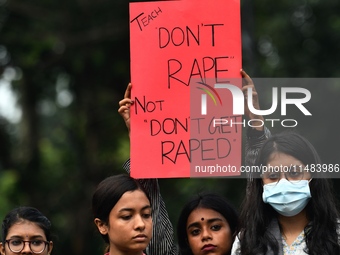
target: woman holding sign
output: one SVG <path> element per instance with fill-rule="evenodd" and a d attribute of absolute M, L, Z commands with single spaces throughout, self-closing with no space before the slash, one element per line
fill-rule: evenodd
<path fill-rule="evenodd" d="M 283 133 L 270 137 L 263 146 L 255 163 L 262 168 L 262 174 L 255 175 L 249 180 L 248 191 L 241 212 L 241 231 L 233 246 L 232 255 L 254 255 L 288 255 L 321 254 L 325 255 L 340 254 L 339 237 L 339 216 L 330 180 L 316 171 L 309 171 L 320 163 L 319 156 L 309 141 L 295 133 Z"/>
<path fill-rule="evenodd" d="M 218 251 L 216 254 L 222 254 L 220 255 L 230 254 L 232 241 L 235 233 L 237 222 L 237 215 L 232 206 L 221 197 L 216 195 L 204 194 L 188 202 L 183 208 L 177 230 L 178 236 L 180 237 L 179 244 L 181 250 L 181 254 L 196 255 L 203 253 Z M 172 226 L 165 208 L 165 204 L 160 195 L 157 181 L 154 179 L 150 180 L 139 180 L 149 187 L 149 196 L 158 200 L 158 202 L 152 203 L 157 210 L 153 211 L 154 226 L 153 233 L 153 237 L 148 248 L 151 254 L 176 254 L 177 252 L 172 239 L 173 233 Z M 246 159 L 246 164 L 253 164 L 259 148 L 263 142 L 270 134 L 269 130 L 258 125 L 259 127 L 249 130 L 246 151 L 247 154 Z M 130 115 L 129 113 L 130 107 L 133 102 L 130 97 L 132 85 L 129 84 L 125 93 L 124 99 L 119 102 L 120 107 L 118 111 L 123 118 L 130 133 Z M 244 93 L 248 88 L 252 88 L 253 93 L 252 95 L 255 109 L 259 109 L 258 97 L 251 79 L 242 69 L 241 74 L 244 79 L 243 88 Z M 263 119 L 262 116 L 255 116 L 249 110 L 246 103 L 247 97 L 245 97 L 246 112 L 247 116 L 253 120 L 258 119 Z M 196 223 L 190 227 L 199 227 L 191 232 L 187 233 L 187 227 L 191 225 L 191 221 Z M 130 159 L 123 166 L 128 173 L 130 170 Z M 200 229 L 211 229 L 208 239 L 204 236 L 206 232 Z M 199 220 L 194 221 L 198 211 L 200 215 Z M 223 236 L 211 242 L 213 236 Z M 255 121 L 252 125 L 256 126 Z M 201 247 L 199 243 L 203 243 Z M 218 224 L 215 221 L 217 218 Z M 189 245 L 189 238 L 191 241 Z M 203 242 L 210 241 L 210 243 Z"/>

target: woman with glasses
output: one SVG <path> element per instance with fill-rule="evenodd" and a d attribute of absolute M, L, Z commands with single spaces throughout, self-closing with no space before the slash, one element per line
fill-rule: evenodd
<path fill-rule="evenodd" d="M 321 254 L 326 255 L 340 254 L 339 239 L 339 216 L 330 179 L 326 179 L 327 175 L 323 176 L 320 172 L 310 171 L 311 167 L 320 164 L 320 159 L 312 144 L 300 135 L 295 133 L 282 133 L 270 137 L 264 144 L 256 161 L 256 165 L 262 168 L 262 172 L 254 175 L 249 180 L 247 192 L 241 211 L 241 225 L 238 237 L 233 245 L 232 254 L 253 255 L 286 255 Z"/>
<path fill-rule="evenodd" d="M 18 207 L 9 212 L 5 217 L 2 223 L 2 241 L 0 244 L 0 250 L 2 255 L 21 254 L 41 254 L 45 255 L 51 253 L 53 247 L 53 243 L 51 240 L 51 235 L 50 231 L 51 225 L 50 221 L 39 211 L 35 208 L 31 207 Z"/>

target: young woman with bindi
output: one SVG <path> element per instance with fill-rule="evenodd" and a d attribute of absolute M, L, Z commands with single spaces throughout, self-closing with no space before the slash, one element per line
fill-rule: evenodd
<path fill-rule="evenodd" d="M 177 226 L 177 230 L 178 242 L 180 250 L 180 254 L 185 255 L 202 255 L 206 254 L 225 255 L 230 254 L 232 245 L 238 224 L 238 216 L 236 211 L 230 203 L 223 197 L 217 194 L 211 193 L 204 193 L 196 196 L 189 201 L 183 208 L 180 214 Z"/>
<path fill-rule="evenodd" d="M 339 237 L 339 215 L 334 196 L 331 180 L 321 173 L 308 171 L 309 166 L 321 163 L 319 156 L 310 142 L 300 135 L 292 132 L 278 134 L 271 137 L 265 142 L 255 164 L 263 169 L 261 174 L 252 176 L 249 180 L 247 194 L 242 206 L 240 232 L 233 246 L 232 254 L 253 255 L 286 255 L 290 254 L 299 255 L 312 255 L 321 254 L 325 255 L 340 254 Z"/>
<path fill-rule="evenodd" d="M 18 207 L 9 212 L 5 217 L 2 223 L 2 241 L 0 244 L 1 255 L 28 254 L 38 254 L 45 255 L 50 254 L 53 248 L 53 243 L 51 239 L 51 231 L 50 233 L 51 223 L 38 209 L 31 207 Z"/>

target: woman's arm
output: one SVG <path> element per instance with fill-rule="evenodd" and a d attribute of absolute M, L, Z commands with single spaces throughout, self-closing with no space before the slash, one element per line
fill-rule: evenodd
<path fill-rule="evenodd" d="M 147 255 L 178 255 L 178 250 L 177 246 L 174 241 L 174 233 L 172 224 L 170 221 L 168 213 L 166 209 L 165 203 L 161 195 L 157 179 L 137 179 L 141 184 L 148 194 L 151 201 L 152 210 L 153 230 L 153 235 L 150 243 L 147 248 Z M 123 168 L 130 174 L 130 158 L 124 163 Z"/>

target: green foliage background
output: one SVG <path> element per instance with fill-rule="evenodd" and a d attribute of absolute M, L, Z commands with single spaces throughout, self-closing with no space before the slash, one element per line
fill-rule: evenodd
<path fill-rule="evenodd" d="M 128 1 L 122 0 L 67 0 L 54 1 L 48 0 L 0 0 L 0 74 L 2 79 L 10 79 L 12 88 L 18 95 L 18 106 L 23 110 L 20 123 L 12 123 L 0 115 L 0 218 L 17 205 L 30 205 L 38 208 L 51 219 L 56 236 L 53 254 L 93 255 L 103 253 L 103 243 L 92 222 L 91 209 L 91 196 L 97 184 L 107 176 L 123 172 L 121 165 L 129 156 L 129 141 L 125 125 L 117 112 L 118 101 L 122 99 L 129 79 L 129 34 Z M 242 0 L 242 28 L 243 68 L 253 77 L 313 77 L 318 78 L 339 77 L 340 41 L 340 2 L 335 0 L 258 1 Z M 292 116 L 300 120 L 299 129 L 317 148 L 324 162 L 339 163 L 339 105 L 340 87 L 338 83 L 333 86 L 320 86 L 313 91 L 313 104 L 309 105 L 314 116 L 309 119 L 296 115 Z M 160 186 L 173 223 L 175 224 L 180 208 L 191 195 L 201 190 L 213 190 L 223 194 L 238 207 L 244 194 L 245 179 L 161 179 Z M 262 107 L 268 110 L 271 97 L 267 89 L 256 83 Z M 271 130 L 275 133 L 283 129 L 279 127 Z M 70 104 L 62 102 L 71 96 Z"/>

